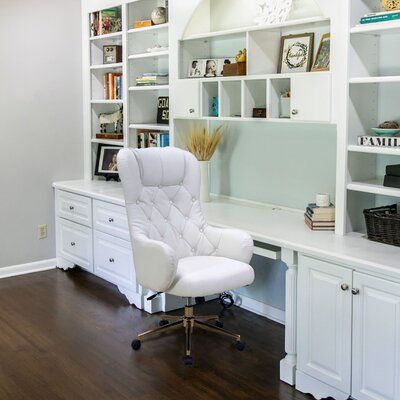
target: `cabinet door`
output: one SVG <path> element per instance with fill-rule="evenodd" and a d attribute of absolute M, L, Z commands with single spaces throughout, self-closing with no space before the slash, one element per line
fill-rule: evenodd
<path fill-rule="evenodd" d="M 329 122 L 331 118 L 331 74 L 311 73 L 309 74 L 291 78 L 291 119 L 300 121 Z"/>
<path fill-rule="evenodd" d="M 198 118 L 200 114 L 199 82 L 194 79 L 192 80 L 178 80 L 174 88 L 174 98 L 177 100 L 173 102 L 172 110 L 173 117 L 189 117 Z"/>
<path fill-rule="evenodd" d="M 391 400 L 400 400 L 400 284 L 383 280 L 359 273 L 354 273 L 354 288 L 359 290 L 358 294 L 354 295 L 353 302 L 354 315 L 353 320 L 353 375 L 352 396 L 358 400 L 384 399 Z"/>
<path fill-rule="evenodd" d="M 351 352 L 352 304 L 351 286 L 352 282 L 352 271 L 332 264 L 310 258 L 302 255 L 299 260 L 298 293 L 298 363 L 297 368 L 303 372 L 345 393 L 350 393 Z"/>

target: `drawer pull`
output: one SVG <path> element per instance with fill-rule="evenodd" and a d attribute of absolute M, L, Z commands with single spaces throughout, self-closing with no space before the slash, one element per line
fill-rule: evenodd
<path fill-rule="evenodd" d="M 352 290 L 352 294 L 355 295 L 359 295 L 360 291 L 358 288 L 353 288 Z"/>
<path fill-rule="evenodd" d="M 75 242 L 71 242 L 70 244 L 73 248 L 76 244 Z"/>
<path fill-rule="evenodd" d="M 109 218 L 108 222 L 109 220 L 109 223 L 113 223 L 114 221 L 114 219 L 113 218 Z"/>
<path fill-rule="evenodd" d="M 291 114 L 294 115 L 298 115 L 299 113 L 300 112 L 296 109 L 292 109 Z"/>
<path fill-rule="evenodd" d="M 72 211 L 74 210 L 74 206 L 69 206 L 69 210 Z"/>
<path fill-rule="evenodd" d="M 110 258 L 109 261 L 110 263 L 114 263 L 115 262 L 114 258 Z"/>
<path fill-rule="evenodd" d="M 349 285 L 345 283 L 344 282 L 341 286 L 341 288 L 344 292 L 345 291 L 349 290 Z"/>

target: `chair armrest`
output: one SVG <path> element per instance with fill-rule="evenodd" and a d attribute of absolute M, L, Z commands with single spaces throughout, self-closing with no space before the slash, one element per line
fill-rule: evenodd
<path fill-rule="evenodd" d="M 177 257 L 173 249 L 163 242 L 149 239 L 144 235 L 140 234 L 136 234 L 133 239 L 133 251 L 136 276 L 137 282 L 144 287 L 156 292 L 164 292 L 170 287 L 175 277 L 177 269 Z"/>
<path fill-rule="evenodd" d="M 212 237 L 219 236 L 219 243 L 216 252 L 217 256 L 229 258 L 246 263 L 249 263 L 253 255 L 254 245 L 253 241 L 250 235 L 244 231 L 236 229 L 227 229 L 208 226 L 206 229 L 206 235 L 210 234 Z"/>

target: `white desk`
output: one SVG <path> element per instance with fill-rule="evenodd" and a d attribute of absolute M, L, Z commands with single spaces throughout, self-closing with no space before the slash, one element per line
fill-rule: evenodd
<path fill-rule="evenodd" d="M 302 212 L 286 210 L 259 204 L 223 198 L 214 198 L 212 202 L 203 204 L 203 210 L 207 220 L 210 224 L 222 227 L 233 227 L 245 230 L 252 235 L 253 239 L 265 244 L 275 246 L 281 250 L 281 258 L 286 264 L 288 268 L 286 275 L 285 348 L 287 355 L 281 362 L 281 380 L 293 385 L 297 376 L 297 387 L 304 391 L 309 391 L 317 397 L 319 392 L 328 395 L 335 395 L 337 399 L 347 396 L 346 390 L 336 392 L 328 385 L 321 383 L 313 378 L 309 381 L 303 381 L 309 377 L 296 370 L 297 360 L 297 336 L 298 332 L 297 315 L 298 302 L 297 289 L 298 263 L 299 255 L 305 255 L 331 264 L 332 270 L 341 265 L 351 272 L 362 273 L 400 283 L 400 248 L 380 244 L 369 241 L 362 235 L 354 234 L 343 236 L 338 236 L 331 232 L 314 232 L 308 229 L 304 222 L 304 217 Z M 121 184 L 113 182 L 93 181 L 70 181 L 54 183 L 54 189 L 67 192 L 119 206 L 124 207 L 124 199 Z M 302 384 L 298 383 L 302 376 Z"/>

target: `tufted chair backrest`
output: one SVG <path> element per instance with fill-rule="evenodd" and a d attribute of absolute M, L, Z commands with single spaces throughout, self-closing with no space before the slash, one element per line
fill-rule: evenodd
<path fill-rule="evenodd" d="M 207 233 L 207 225 L 202 213 L 199 199 L 200 181 L 200 172 L 199 163 L 191 153 L 176 148 L 168 147 L 169 148 L 124 149 L 119 152 L 118 159 L 119 171 L 124 187 L 126 205 L 132 238 L 135 245 L 135 235 L 143 235 L 150 239 L 163 242 L 173 249 L 177 259 L 197 255 L 211 255 L 216 254 L 219 238 Z"/>

